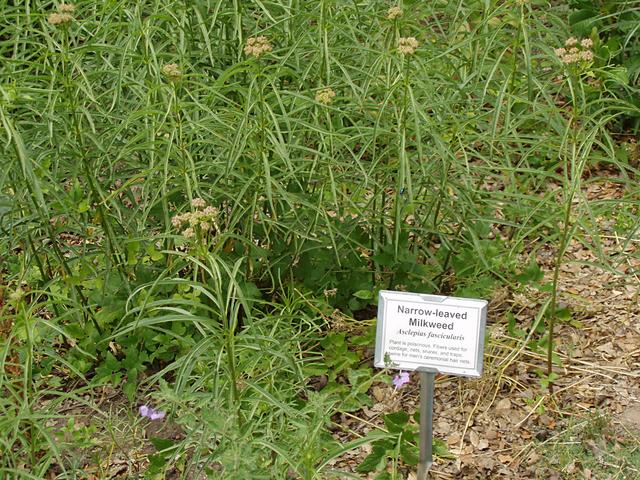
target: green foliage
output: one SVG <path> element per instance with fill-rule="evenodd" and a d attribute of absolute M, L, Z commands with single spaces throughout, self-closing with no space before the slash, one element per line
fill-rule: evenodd
<path fill-rule="evenodd" d="M 376 471 L 381 472 L 375 477 L 380 479 L 389 478 L 397 478 L 397 466 L 400 459 L 404 465 L 417 466 L 419 459 L 418 426 L 410 421 L 410 417 L 404 410 L 384 415 L 383 419 L 387 432 L 385 437 L 372 441 L 372 450 L 357 468 L 358 472 L 365 473 Z M 435 440 L 433 446 L 434 455 L 446 458 L 452 457 L 447 450 L 446 445 L 441 441 Z M 392 474 L 387 469 L 390 461 L 392 465 Z M 416 413 L 416 421 L 419 422 L 419 417 Z"/>
<path fill-rule="evenodd" d="M 133 405 L 144 390 L 162 385 L 161 394 L 188 433 L 186 441 L 157 447 L 149 477 L 174 467 L 190 473 L 205 459 L 212 466 L 209 475 L 282 477 L 290 468 L 304 478 L 318 477 L 339 449 L 325 431 L 332 411 L 352 412 L 367 404 L 373 373 L 365 362 L 364 347 L 372 343 L 371 331 L 356 337 L 328 329 L 325 320 L 334 308 L 353 316 L 372 312 L 380 288 L 486 297 L 499 285 L 521 282 L 556 295 L 557 281 L 543 286 L 540 266 L 519 264 L 535 243 L 557 247 L 556 273 L 570 241 L 587 232 L 603 265 L 612 262 L 600 254 L 592 219 L 616 213 L 616 229 L 631 242 L 637 229 L 637 159 L 609 133 L 620 118 L 637 118 L 637 8 L 625 2 L 572 2 L 568 20 L 576 33 L 594 40 L 595 61 L 566 69 L 551 51 L 565 41 L 567 6 L 540 2 L 436 2 L 404 1 L 405 16 L 391 21 L 381 2 L 288 1 L 111 2 L 78 2 L 71 21 L 60 25 L 48 20 L 54 4 L 0 2 L 5 21 L 0 26 L 0 210 L 1 292 L 0 318 L 10 320 L 11 332 L 0 340 L 3 364 L 19 363 L 25 376 L 21 391 L 15 378 L 0 377 L 2 423 L 0 473 L 14 472 L 27 461 L 43 478 L 50 463 L 65 463 L 31 408 L 45 379 L 62 376 L 82 384 L 119 386 Z M 586 201 L 579 193 L 585 173 L 599 164 L 616 171 L 627 192 L 615 205 Z M 513 319 L 509 331 L 553 355 L 553 322 L 563 316 L 554 296 L 528 334 Z M 379 457 L 410 460 L 408 423 Z M 265 36 L 273 49 L 256 58 L 244 51 L 250 37 Z M 411 55 L 397 52 L 400 37 L 415 37 L 420 47 Z M 306 384 L 309 375 L 326 375 L 329 383 L 318 393 Z M 198 199 L 213 210 L 208 221 L 194 219 L 203 210 Z M 194 224 L 178 221 L 187 214 Z"/>
<path fill-rule="evenodd" d="M 323 388 L 323 392 L 333 394 L 339 401 L 337 408 L 342 411 L 350 412 L 359 410 L 364 406 L 372 406 L 368 391 L 375 379 L 372 369 L 367 366 L 363 366 L 365 349 L 363 348 L 372 344 L 375 337 L 375 328 L 368 328 L 364 335 L 348 335 L 344 332 L 329 332 L 319 343 L 323 359 L 322 364 L 314 366 L 306 372 L 312 372 L 317 375 L 327 375 L 327 385 Z"/>
<path fill-rule="evenodd" d="M 571 29 L 577 35 L 599 39 L 594 49 L 603 64 L 610 66 L 598 76 L 601 80 L 610 86 L 609 90 L 612 94 L 621 96 L 635 107 L 625 112 L 626 122 L 621 122 L 622 128 L 631 124 L 637 130 L 640 125 L 640 104 L 637 93 L 640 85 L 640 31 L 638 26 L 640 21 L 640 7 L 634 2 L 615 0 L 608 0 L 597 2 L 582 0 L 572 0 L 569 4 L 572 10 L 568 17 L 568 22 Z"/>

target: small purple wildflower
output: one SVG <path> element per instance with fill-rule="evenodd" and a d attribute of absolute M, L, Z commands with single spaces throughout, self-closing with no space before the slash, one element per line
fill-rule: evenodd
<path fill-rule="evenodd" d="M 151 420 L 156 420 L 163 419 L 166 414 L 164 411 L 156 410 L 146 405 L 141 405 L 139 408 L 140 416 L 148 418 Z"/>
<path fill-rule="evenodd" d="M 392 382 L 395 386 L 396 390 L 401 388 L 406 384 L 410 382 L 409 372 L 400 371 L 400 373 L 393 378 Z"/>

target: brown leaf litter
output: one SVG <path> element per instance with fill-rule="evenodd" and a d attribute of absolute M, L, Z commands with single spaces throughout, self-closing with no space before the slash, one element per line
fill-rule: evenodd
<path fill-rule="evenodd" d="M 577 240 L 569 245 L 561 272 L 559 287 L 559 303 L 571 311 L 571 319 L 556 326 L 556 352 L 562 363 L 555 369 L 559 376 L 552 396 L 541 386 L 538 371 L 545 369 L 545 352 L 532 350 L 521 338 L 514 338 L 507 333 L 505 312 L 510 311 L 516 318 L 518 327 L 527 331 L 548 295 L 529 287 L 520 294 L 498 289 L 489 309 L 489 340 L 485 348 L 485 364 L 482 379 L 471 379 L 442 376 L 437 379 L 434 403 L 434 437 L 444 441 L 456 458 L 452 460 L 436 458 L 430 473 L 432 479 L 516 479 L 561 478 L 558 473 L 544 466 L 544 453 L 539 446 L 561 434 L 570 421 L 604 412 L 619 429 L 640 431 L 640 308 L 639 303 L 640 239 L 622 239 L 615 234 L 608 219 L 600 220 L 599 249 L 609 258 L 618 258 L 615 270 L 599 267 L 594 249 Z M 375 428 L 384 428 L 381 415 L 402 409 L 412 414 L 419 406 L 417 375 L 413 375 L 414 382 L 392 402 L 385 401 L 385 395 L 392 397 L 392 388 L 376 384 L 371 391 L 375 407 L 359 411 L 360 424 L 349 421 L 350 438 L 341 437 L 342 442 L 363 436 Z M 588 184 L 585 194 L 589 200 L 619 197 L 621 186 L 606 182 Z M 350 452 L 334 465 L 335 469 L 358 475 L 355 469 L 371 448 L 364 447 L 356 454 Z M 555 250 L 552 244 L 539 249 L 537 260 L 545 272 L 545 280 L 550 281 Z M 414 469 L 400 466 L 401 478 L 416 478 Z M 590 469 L 580 468 L 580 476 L 593 479 Z"/>

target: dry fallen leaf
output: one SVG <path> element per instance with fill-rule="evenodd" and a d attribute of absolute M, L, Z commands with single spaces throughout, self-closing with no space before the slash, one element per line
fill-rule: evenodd
<path fill-rule="evenodd" d="M 504 398 L 499 401 L 496 405 L 495 409 L 499 412 L 505 412 L 511 409 L 511 402 L 509 398 Z"/>
<path fill-rule="evenodd" d="M 477 447 L 479 442 L 479 436 L 475 431 L 471 430 L 469 434 L 469 438 L 471 443 L 474 447 Z"/>
<path fill-rule="evenodd" d="M 612 342 L 611 341 L 597 347 L 596 348 L 597 350 L 608 354 L 612 356 L 614 356 L 616 352 Z"/>
<path fill-rule="evenodd" d="M 436 429 L 439 433 L 444 434 L 448 434 L 451 430 L 451 424 L 444 420 L 439 420 L 436 425 Z"/>
<path fill-rule="evenodd" d="M 372 391 L 372 393 L 377 402 L 382 402 L 384 401 L 386 396 L 383 390 L 383 389 L 378 386 L 373 386 Z"/>
<path fill-rule="evenodd" d="M 461 437 L 460 433 L 456 432 L 453 433 L 447 437 L 447 441 L 446 439 L 448 445 L 454 445 L 460 442 L 461 438 Z"/>
<path fill-rule="evenodd" d="M 527 463 L 530 465 L 533 465 L 537 463 L 541 458 L 541 457 L 537 452 L 533 451 L 534 452 L 531 452 L 527 459 Z"/>
<path fill-rule="evenodd" d="M 624 410 L 621 416 L 621 419 L 626 426 L 630 428 L 635 430 L 640 431 L 640 405 L 638 405 Z"/>
<path fill-rule="evenodd" d="M 476 464 L 482 468 L 486 470 L 492 470 L 495 466 L 495 460 L 491 457 L 487 455 L 482 455 L 484 456 L 477 457 L 477 459 Z"/>

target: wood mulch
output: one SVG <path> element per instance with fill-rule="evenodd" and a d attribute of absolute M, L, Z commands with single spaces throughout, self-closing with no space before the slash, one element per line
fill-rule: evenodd
<path fill-rule="evenodd" d="M 636 238 L 621 238 L 615 232 L 613 219 L 598 219 L 599 235 L 583 235 L 583 243 L 574 240 L 567 250 L 559 281 L 559 304 L 571 312 L 570 318 L 563 319 L 556 326 L 556 352 L 561 360 L 553 394 L 542 388 L 538 372 L 545 370 L 546 354 L 529 348 L 527 336 L 549 293 L 530 288 L 496 291 L 490 304 L 488 327 L 490 338 L 485 348 L 484 372 L 480 379 L 443 376 L 437 379 L 434 404 L 434 438 L 445 441 L 455 459 L 436 458 L 430 473 L 432 479 L 519 479 L 590 478 L 590 472 L 577 469 L 562 472 L 562 467 L 551 464 L 545 456 L 546 449 L 570 426 L 581 420 L 588 422 L 603 414 L 613 426 L 621 442 L 640 441 L 640 232 L 636 232 Z M 354 440 L 377 428 L 384 428 L 381 415 L 403 409 L 412 415 L 419 407 L 417 375 L 412 375 L 413 382 L 398 392 L 386 384 L 375 385 L 370 392 L 374 405 L 353 416 L 343 417 L 343 425 Z M 363 478 L 375 478 L 375 474 L 356 474 L 356 468 L 371 450 L 369 444 L 346 454 L 334 462 L 333 468 Z M 604 180 L 588 183 L 584 192 L 588 200 L 620 198 L 622 187 Z M 551 282 L 555 253 L 554 246 L 543 246 L 536 253 L 538 263 L 545 272 L 545 281 Z M 603 268 L 592 247 L 586 242 L 598 240 L 610 268 Z M 514 315 L 517 327 L 525 332 L 524 336 L 509 335 L 507 314 Z M 620 466 L 621 478 L 640 478 L 640 473 L 631 467 Z M 413 469 L 400 466 L 401 478 L 416 479 Z M 615 456 L 603 460 L 615 467 Z M 531 339 L 539 339 L 540 333 L 531 332 Z"/>

